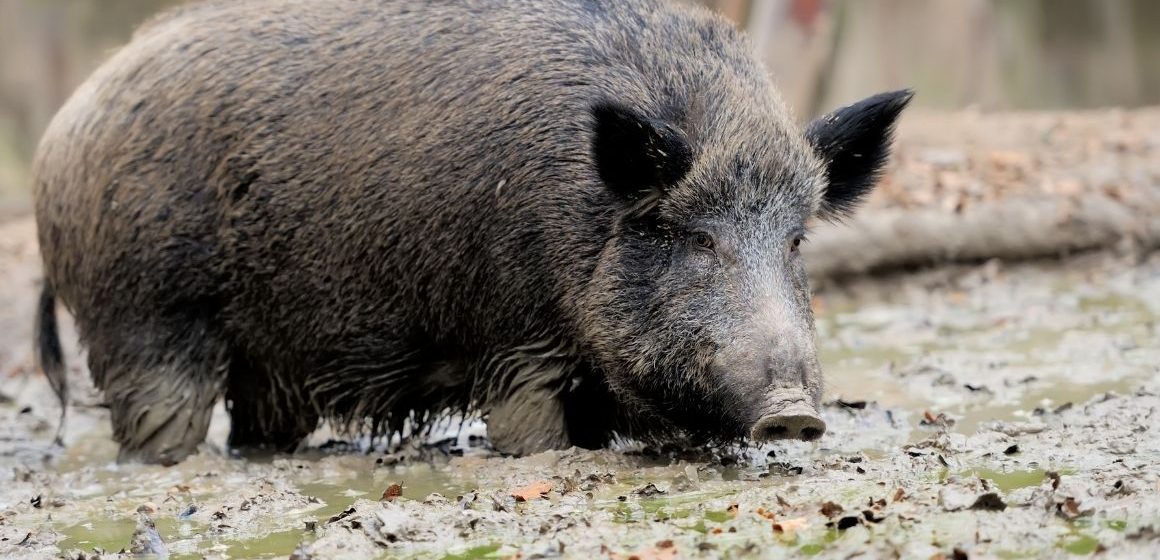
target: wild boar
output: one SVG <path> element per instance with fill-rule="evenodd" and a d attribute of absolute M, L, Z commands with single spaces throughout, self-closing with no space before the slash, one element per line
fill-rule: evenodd
<path fill-rule="evenodd" d="M 54 309 L 58 300 L 74 315 L 94 381 L 107 397 L 121 460 L 173 463 L 191 454 L 204 439 L 213 405 L 224 397 L 231 419 L 231 447 L 291 450 L 322 422 L 373 435 L 418 431 L 449 414 L 481 414 L 495 448 L 516 455 L 569 446 L 600 447 L 617 437 L 648 441 L 814 440 L 826 430 L 817 410 L 822 389 L 806 275 L 798 251 L 809 219 L 843 217 L 872 189 L 888 155 L 894 123 L 912 95 L 906 90 L 872 96 L 800 128 L 749 45 L 728 21 L 703 9 L 655 0 L 473 0 L 423 3 L 379 0 L 252 0 L 201 2 L 155 17 L 75 92 L 46 130 L 34 164 L 36 212 L 45 276 L 37 328 L 40 363 L 65 405 L 68 395 Z"/>

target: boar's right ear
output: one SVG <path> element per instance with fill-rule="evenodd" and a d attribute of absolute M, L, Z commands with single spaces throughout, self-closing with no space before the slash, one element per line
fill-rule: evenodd
<path fill-rule="evenodd" d="M 816 119 L 807 128 L 806 137 L 825 163 L 828 184 L 822 200 L 820 215 L 829 218 L 840 218 L 848 215 L 875 186 L 888 159 L 896 119 L 914 95 L 912 90 L 902 90 L 875 95 Z"/>
<path fill-rule="evenodd" d="M 635 110 L 612 102 L 602 101 L 593 105 L 594 129 L 592 152 L 600 179 L 612 190 L 623 197 L 634 202 L 663 192 L 664 188 L 673 185 L 685 176 L 692 163 L 692 149 L 683 133 L 670 124 L 643 116 Z"/>

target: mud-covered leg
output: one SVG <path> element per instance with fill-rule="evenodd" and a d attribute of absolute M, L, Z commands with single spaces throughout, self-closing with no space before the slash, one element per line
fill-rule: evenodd
<path fill-rule="evenodd" d="M 165 338 L 152 333 L 136 338 L 123 338 L 129 344 L 112 344 L 107 339 L 90 344 L 90 366 L 97 384 L 104 392 L 110 408 L 115 440 L 120 444 L 118 461 L 172 464 L 179 462 L 194 452 L 204 440 L 209 426 L 213 406 L 224 390 L 225 370 L 223 346 L 202 331 L 195 334 Z"/>
<path fill-rule="evenodd" d="M 503 400 L 492 405 L 486 418 L 488 439 L 498 451 L 519 456 L 555 449 L 563 449 L 571 446 L 567 431 L 564 407 L 559 398 L 559 389 L 537 384 L 528 384 L 516 388 Z"/>
<path fill-rule="evenodd" d="M 250 451 L 269 452 L 292 452 L 317 426 L 319 418 L 313 407 L 299 398 L 298 393 L 240 356 L 235 356 L 231 361 L 226 401 L 231 418 L 231 428 L 228 443 L 230 448 L 245 453 Z"/>

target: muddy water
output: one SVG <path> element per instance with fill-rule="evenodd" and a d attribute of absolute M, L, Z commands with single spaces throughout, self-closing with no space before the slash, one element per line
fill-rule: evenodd
<path fill-rule="evenodd" d="M 172 558 L 285 557 L 295 550 L 318 558 L 371 556 L 453 558 L 628 555 L 667 558 L 679 556 L 843 556 L 854 551 L 927 557 L 959 550 L 978 556 L 1011 558 L 1090 554 L 1098 550 L 1143 557 L 1160 553 L 1155 529 L 1160 529 L 1160 412 L 1160 256 L 1138 264 L 1091 256 L 1058 264 L 971 267 L 824 287 L 817 299 L 819 345 L 828 380 L 827 435 L 817 444 L 792 443 L 709 453 L 692 450 L 659 453 L 630 446 L 614 451 L 565 451 L 518 459 L 489 457 L 479 448 L 459 458 L 432 451 L 366 452 L 317 448 L 293 457 L 233 459 L 219 452 L 226 424 L 222 410 L 215 419 L 212 441 L 200 455 L 172 469 L 115 464 L 105 411 L 94 407 L 72 410 L 66 450 L 55 452 L 48 446 L 54 414 L 33 384 L 0 408 L 8 429 L 0 471 L 10 482 L 0 490 L 0 554 L 45 558 L 69 551 L 113 553 L 129 547 L 145 511 Z M 401 482 L 401 497 L 381 502 L 385 488 Z M 546 484 L 547 492 L 514 497 L 534 484 Z"/>

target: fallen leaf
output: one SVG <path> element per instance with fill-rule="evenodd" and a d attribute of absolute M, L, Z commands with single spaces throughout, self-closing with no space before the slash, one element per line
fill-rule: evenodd
<path fill-rule="evenodd" d="M 512 490 L 510 494 L 517 502 L 525 502 L 533 499 L 546 497 L 544 495 L 552 490 L 552 484 L 548 481 L 541 481 L 524 487 Z"/>
<path fill-rule="evenodd" d="M 399 483 L 392 483 L 384 490 L 379 501 L 393 501 L 402 495 L 402 485 Z"/>
<path fill-rule="evenodd" d="M 1078 517 L 1087 515 L 1092 512 L 1080 510 L 1079 504 L 1081 503 L 1072 497 L 1066 497 L 1064 501 L 1057 504 L 1057 514 L 1066 519 L 1071 520 Z"/>
<path fill-rule="evenodd" d="M 820 510 L 821 514 L 829 518 L 832 518 L 844 511 L 844 508 L 840 505 L 833 502 L 827 501 L 822 506 Z"/>
<path fill-rule="evenodd" d="M 903 488 L 898 487 L 895 492 L 892 499 L 892 502 L 897 502 L 901 501 L 905 499 L 907 495 Z"/>
<path fill-rule="evenodd" d="M 802 530 L 808 527 L 808 523 L 805 517 L 800 518 L 786 519 L 772 523 L 772 529 L 775 534 L 786 536 L 791 536 L 797 532 Z"/>
<path fill-rule="evenodd" d="M 923 418 L 920 422 L 920 426 L 935 426 L 944 429 L 955 425 L 956 420 L 941 412 L 936 415 L 936 414 L 928 410 L 924 411 Z"/>

